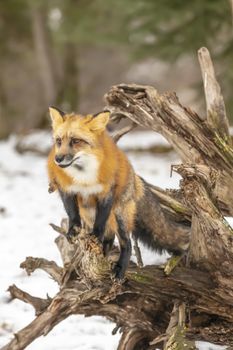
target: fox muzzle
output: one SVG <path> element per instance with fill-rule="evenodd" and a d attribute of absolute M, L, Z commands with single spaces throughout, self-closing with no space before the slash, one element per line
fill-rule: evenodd
<path fill-rule="evenodd" d="M 63 154 L 59 154 L 55 156 L 55 163 L 59 166 L 63 168 L 67 167 L 71 165 L 74 159 L 72 155 L 70 154 L 65 155 Z"/>
<path fill-rule="evenodd" d="M 55 156 L 55 162 L 58 166 L 62 168 L 66 168 L 74 163 L 74 162 L 80 158 L 79 156 L 77 157 L 75 157 L 70 154 L 65 154 L 67 155 L 61 154 L 59 154 Z"/>

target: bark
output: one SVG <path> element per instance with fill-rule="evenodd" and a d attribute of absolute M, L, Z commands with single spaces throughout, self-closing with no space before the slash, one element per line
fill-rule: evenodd
<path fill-rule="evenodd" d="M 60 290 L 53 299 L 43 299 L 32 296 L 14 286 L 9 288 L 12 298 L 17 298 L 32 305 L 35 309 L 37 317 L 28 326 L 18 332 L 10 342 L 4 346 L 1 350 L 18 350 L 23 349 L 41 335 L 45 335 L 60 322 L 72 314 L 97 315 L 103 316 L 117 324 L 112 333 L 123 332 L 117 350 L 149 350 L 157 348 L 168 350 L 181 349 L 195 349 L 194 340 L 204 340 L 233 348 L 233 278 L 233 231 L 225 220 L 223 215 L 232 213 L 233 207 L 231 192 L 232 187 L 233 153 L 230 143 L 228 125 L 222 97 L 215 78 L 209 55 L 205 48 L 198 52 L 203 76 L 206 80 L 207 117 L 202 118 L 189 109 L 182 106 L 174 94 L 159 94 L 153 87 L 123 84 L 113 87 L 106 96 L 108 104 L 107 109 L 111 110 L 113 121 L 126 116 L 134 123 L 157 131 L 164 135 L 177 151 L 185 163 L 173 167 L 182 177 L 179 191 L 166 191 L 151 185 L 151 189 L 158 198 L 159 223 L 169 230 L 166 219 L 177 225 L 174 235 L 191 221 L 191 235 L 188 253 L 167 275 L 162 267 L 154 266 L 140 267 L 132 263 L 127 271 L 125 280 L 120 283 L 112 278 L 112 267 L 119 253 L 115 247 L 108 257 L 104 257 L 101 245 L 82 229 L 72 244 L 66 240 L 67 222 L 63 221 L 61 227 L 51 225 L 59 234 L 56 243 L 62 257 L 63 267 L 41 258 L 27 258 L 21 265 L 29 274 L 38 268 L 43 269 L 59 284 Z M 118 131 L 114 136 L 116 141 L 134 126 L 133 125 Z M 135 243 L 139 264 L 143 266 L 137 244 Z"/>

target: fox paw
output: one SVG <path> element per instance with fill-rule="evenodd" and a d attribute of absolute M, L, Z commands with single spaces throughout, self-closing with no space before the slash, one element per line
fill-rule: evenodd
<path fill-rule="evenodd" d="M 120 266 L 117 262 L 113 268 L 113 280 L 116 282 L 122 283 L 125 279 L 124 277 L 125 273 L 124 269 L 121 265 Z"/>
<path fill-rule="evenodd" d="M 80 228 L 79 227 L 74 225 L 75 226 L 70 227 L 68 231 L 66 236 L 68 241 L 71 243 L 74 243 L 76 238 L 79 233 Z"/>

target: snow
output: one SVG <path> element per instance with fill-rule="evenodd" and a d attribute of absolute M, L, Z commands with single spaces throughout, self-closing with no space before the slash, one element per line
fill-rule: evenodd
<path fill-rule="evenodd" d="M 228 348 L 224 346 L 219 346 L 205 342 L 199 342 L 201 341 L 197 342 L 196 343 L 196 344 L 199 350 L 221 350 L 219 349 L 224 350 Z"/>
<path fill-rule="evenodd" d="M 43 272 L 37 271 L 28 277 L 24 271 L 19 268 L 20 263 L 28 256 L 43 257 L 61 264 L 61 259 L 54 243 L 56 235 L 47 224 L 51 222 L 58 224 L 65 214 L 60 200 L 57 194 L 47 194 L 48 183 L 46 171 L 46 159 L 31 153 L 20 155 L 13 149 L 18 139 L 13 136 L 4 142 L 0 142 L 0 184 L 1 188 L 0 209 L 0 267 L 0 348 L 11 339 L 13 334 L 33 320 L 34 314 L 32 307 L 17 300 L 9 301 L 9 295 L 6 291 L 8 287 L 14 283 L 20 288 L 38 297 L 46 297 L 47 292 L 51 298 L 58 290 L 57 285 Z M 32 350 L 48 349 L 53 350 L 71 350 L 75 349 L 84 350 L 99 350 L 116 349 L 120 335 L 113 336 L 111 333 L 115 325 L 101 317 L 84 318 L 83 316 L 72 316 L 57 326 L 45 337 L 41 337 L 26 348 Z M 160 156 L 147 153 L 135 153 L 131 152 L 128 155 L 136 171 L 148 181 L 163 188 L 178 188 L 180 177 L 174 173 L 170 178 L 170 170 L 171 164 L 178 164 L 179 160 L 174 153 Z M 166 143 L 160 136 L 149 132 L 137 132 L 137 133 L 125 136 L 119 143 L 122 148 L 133 148 L 134 145 L 143 148 L 156 144 Z M 45 132 L 29 134 L 23 144 L 39 145 L 43 151 L 51 144 L 51 135 Z M 166 261 L 168 253 L 161 256 L 142 248 L 143 262 L 149 264 L 153 263 L 160 264 Z M 199 347 L 203 350 L 215 350 L 221 348 L 199 342 Z M 233 223 L 232 217 L 229 222 Z"/>

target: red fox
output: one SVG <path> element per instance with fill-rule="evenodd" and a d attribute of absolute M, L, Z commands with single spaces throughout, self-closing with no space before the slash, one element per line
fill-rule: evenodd
<path fill-rule="evenodd" d="M 130 233 L 152 248 L 159 250 L 167 249 L 172 252 L 182 252 L 187 248 L 189 239 L 189 226 L 177 237 L 166 237 L 166 227 L 158 228 L 156 223 L 157 219 L 154 208 L 158 206 L 158 202 L 148 185 L 143 179 L 136 175 L 129 161 L 123 151 L 119 149 L 107 132 L 106 127 L 109 120 L 109 112 L 103 112 L 95 116 L 91 115 L 83 116 L 75 114 L 66 114 L 56 108 L 50 107 L 50 114 L 52 122 L 54 145 L 48 157 L 48 170 L 50 181 L 56 184 L 69 219 L 68 239 L 75 234 L 75 226 L 79 227 L 84 226 L 103 243 L 103 250 L 106 255 L 111 248 L 115 237 L 117 235 L 120 246 L 120 256 L 114 268 L 114 274 L 117 279 L 123 278 L 131 256 L 131 248 Z"/>

